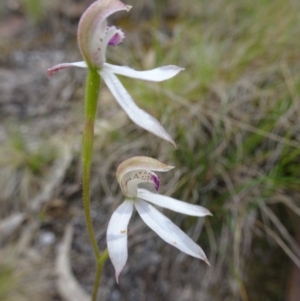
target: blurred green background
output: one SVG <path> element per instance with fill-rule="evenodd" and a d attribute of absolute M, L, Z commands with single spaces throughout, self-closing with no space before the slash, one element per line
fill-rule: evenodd
<path fill-rule="evenodd" d="M 127 0 L 133 7 L 129 13 L 117 13 L 109 20 L 123 29 L 126 35 L 123 45 L 108 50 L 107 61 L 143 70 L 170 64 L 184 67 L 185 71 L 171 80 L 156 84 L 120 78 L 137 104 L 159 119 L 178 145 L 176 149 L 132 124 L 118 106 L 104 84 L 101 91 L 96 129 L 95 151 L 92 178 L 92 214 L 99 231 L 99 244 L 105 247 L 105 228 L 111 214 L 122 199 L 115 177 L 116 166 L 123 160 L 134 155 L 149 155 L 177 168 L 173 172 L 162 176 L 161 192 L 182 200 L 207 207 L 214 215 L 205 220 L 164 212 L 204 248 L 211 264 L 211 268 L 167 246 L 140 222 L 138 217 L 133 218 L 129 240 L 129 260 L 118 287 L 114 282 L 112 265 L 108 262 L 104 271 L 101 300 L 190 301 L 194 300 L 235 301 L 298 301 L 300 294 L 300 183 L 300 127 L 299 123 L 300 61 L 300 2 L 296 0 L 187 0 L 183 1 L 169 0 Z M 63 300 L 57 291 L 53 266 L 58 245 L 68 223 L 73 220 L 75 233 L 71 254 L 73 272 L 86 291 L 91 291 L 94 269 L 92 254 L 85 230 L 81 201 L 80 137 L 83 125 L 84 70 L 66 70 L 50 79 L 46 76 L 46 69 L 61 62 L 82 60 L 76 42 L 77 24 L 82 13 L 92 1 L 86 0 L 9 0 L 0 3 L 0 289 L 0 301 L 45 300 Z M 18 214 L 19 222 L 9 223 Z"/>

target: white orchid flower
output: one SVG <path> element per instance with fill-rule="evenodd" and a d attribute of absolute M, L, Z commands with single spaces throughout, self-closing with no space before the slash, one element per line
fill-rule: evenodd
<path fill-rule="evenodd" d="M 157 191 L 159 187 L 159 178 L 155 172 L 166 172 L 174 168 L 162 163 L 155 159 L 147 157 L 140 156 L 131 158 L 120 164 L 117 170 L 117 179 L 125 196 L 125 200 L 113 213 L 109 222 L 107 232 L 107 246 L 110 258 L 115 269 L 115 275 L 118 283 L 119 276 L 125 265 L 128 257 L 127 246 L 128 224 L 133 212 L 133 208 L 135 208 L 144 222 L 164 240 L 188 255 L 204 260 L 209 265 L 208 261 L 203 250 L 177 226 L 169 219 L 151 205 L 150 203 L 165 208 L 181 213 L 193 216 L 203 217 L 211 214 L 206 208 L 196 205 L 184 202 L 137 187 L 142 183 L 150 183 Z"/>
<path fill-rule="evenodd" d="M 71 67 L 89 68 L 96 70 L 103 79 L 121 107 L 122 107 L 132 121 L 146 130 L 176 145 L 170 136 L 156 119 L 137 106 L 122 84 L 115 74 L 148 81 L 160 82 L 171 78 L 178 74 L 183 68 L 172 65 L 160 67 L 155 69 L 144 71 L 137 71 L 131 68 L 124 66 L 118 66 L 106 63 L 105 57 L 106 51 L 108 45 L 119 45 L 124 40 L 124 33 L 119 29 L 114 26 L 107 26 L 107 17 L 118 11 L 124 10 L 129 11 L 131 6 L 126 5 L 118 0 L 98 0 L 89 7 L 81 17 L 78 29 L 78 41 L 79 47 L 85 61 L 69 63 L 64 63 L 54 66 L 46 71 L 50 76 L 63 69 Z"/>

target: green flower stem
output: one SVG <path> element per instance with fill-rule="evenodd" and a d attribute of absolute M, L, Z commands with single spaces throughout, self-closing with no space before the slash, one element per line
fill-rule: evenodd
<path fill-rule="evenodd" d="M 96 301 L 97 297 L 98 289 L 99 287 L 102 274 L 103 266 L 106 261 L 108 258 L 108 253 L 107 248 L 103 253 L 99 255 L 97 262 L 96 273 L 94 285 L 92 295 L 92 301 Z"/>
<path fill-rule="evenodd" d="M 100 87 L 100 76 L 97 71 L 96 69 L 91 69 L 90 67 L 89 72 L 87 78 L 86 85 L 85 112 L 85 116 L 86 120 L 90 120 L 94 123 L 96 112 L 99 93 Z"/>
<path fill-rule="evenodd" d="M 85 125 L 83 133 L 82 150 L 83 177 L 83 198 L 85 215 L 88 233 L 91 241 L 96 259 L 97 259 L 99 255 L 99 251 L 92 224 L 90 213 L 90 176 L 92 156 L 93 149 L 94 133 L 94 123 L 96 112 L 100 83 L 100 77 L 97 72 L 93 70 L 89 70 L 87 78 L 86 87 L 85 110 Z"/>
<path fill-rule="evenodd" d="M 94 136 L 94 124 L 100 85 L 100 77 L 96 70 L 90 69 L 87 78 L 86 87 L 85 110 L 85 124 L 83 133 L 82 150 L 83 178 L 83 200 L 86 223 L 89 236 L 93 249 L 96 260 L 96 273 L 92 297 L 92 301 L 96 301 L 97 295 L 102 273 L 103 266 L 108 257 L 107 248 L 102 254 L 99 250 L 93 227 L 90 211 L 90 177 Z"/>
<path fill-rule="evenodd" d="M 93 140 L 94 125 L 91 121 L 87 121 L 84 130 L 83 135 L 82 150 L 83 172 L 83 200 L 86 223 L 87 228 L 90 239 L 96 259 L 97 259 L 99 255 L 99 251 L 98 247 L 97 242 L 93 228 L 92 221 L 90 213 L 90 193 L 89 195 L 90 187 L 90 174 L 92 154 Z"/>

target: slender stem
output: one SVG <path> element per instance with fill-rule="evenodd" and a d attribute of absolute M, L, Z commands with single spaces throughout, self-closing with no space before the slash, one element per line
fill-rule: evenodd
<path fill-rule="evenodd" d="M 96 274 L 95 279 L 92 296 L 92 301 L 96 301 L 98 290 L 99 287 L 102 274 L 103 266 L 108 257 L 108 253 L 107 248 L 103 253 L 99 255 L 97 262 Z"/>
<path fill-rule="evenodd" d="M 90 177 L 92 157 L 94 136 L 94 126 L 100 83 L 100 77 L 96 71 L 97 70 L 89 69 L 86 85 L 85 112 L 85 125 L 83 133 L 82 150 L 83 178 L 83 200 L 86 223 L 88 232 L 93 249 L 96 261 L 96 273 L 92 296 L 92 301 L 96 301 L 104 263 L 108 257 L 108 253 L 106 249 L 102 254 L 99 250 L 92 222 L 90 211 Z"/>
<path fill-rule="evenodd" d="M 83 165 L 83 195 L 84 209 L 87 229 L 96 259 L 97 259 L 99 252 L 97 242 L 93 228 L 91 216 L 90 211 L 90 196 L 89 192 L 90 188 L 90 176 L 91 162 L 92 156 L 91 152 L 93 145 L 93 138 L 94 126 L 92 122 L 88 120 L 86 123 L 83 134 L 82 153 L 83 159 L 82 157 Z"/>
<path fill-rule="evenodd" d="M 100 76 L 97 71 L 97 70 L 93 69 L 89 69 L 89 72 L 87 78 L 86 85 L 85 106 L 85 116 L 86 120 L 90 120 L 94 123 L 95 118 L 98 99 L 100 87 Z"/>
<path fill-rule="evenodd" d="M 89 70 L 86 85 L 85 112 L 85 125 L 83 133 L 82 150 L 83 177 L 83 198 L 85 215 L 87 228 L 91 243 L 93 247 L 94 253 L 97 260 L 99 255 L 99 251 L 98 247 L 97 242 L 93 228 L 92 221 L 90 213 L 90 196 L 89 192 L 90 188 L 90 176 L 92 156 L 94 136 L 94 123 L 96 111 L 98 97 L 100 84 L 100 77 L 97 72 L 93 70 Z"/>

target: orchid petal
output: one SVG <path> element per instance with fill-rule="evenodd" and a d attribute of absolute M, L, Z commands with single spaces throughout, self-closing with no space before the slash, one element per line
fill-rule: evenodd
<path fill-rule="evenodd" d="M 161 213 L 151 205 L 144 201 L 139 199 L 135 202 L 135 206 L 139 214 L 145 223 L 164 240 L 168 243 L 172 245 L 180 250 L 185 253 L 194 257 L 201 259 L 209 264 L 204 252 L 201 248 L 178 227 L 169 219 Z"/>
<path fill-rule="evenodd" d="M 156 189 L 157 192 L 160 183 L 158 175 L 151 171 L 141 170 L 137 170 L 125 174 L 122 178 L 120 184 L 123 193 L 126 197 L 130 198 L 134 198 L 138 195 L 137 194 L 138 185 L 143 183 L 145 184 L 146 183 L 151 184 L 152 187 Z"/>
<path fill-rule="evenodd" d="M 170 170 L 175 167 L 166 165 L 155 159 L 143 156 L 137 156 L 128 159 L 123 162 L 118 166 L 116 174 L 117 178 L 122 190 L 124 195 L 134 197 L 132 196 L 137 196 L 137 188 L 140 183 L 149 183 L 153 184 L 154 188 L 158 190 L 160 182 L 157 174 L 152 171 L 166 172 Z"/>
<path fill-rule="evenodd" d="M 87 66 L 86 62 L 82 61 L 80 62 L 66 63 L 62 63 L 54 66 L 48 69 L 47 72 L 48 76 L 52 76 L 53 75 L 59 71 L 63 69 L 70 68 L 70 67 L 74 67 L 87 68 Z"/>
<path fill-rule="evenodd" d="M 128 257 L 127 244 L 127 229 L 129 221 L 132 215 L 133 209 L 133 205 L 132 201 L 125 200 L 113 213 L 109 222 L 107 230 L 107 246 L 110 258 L 115 269 L 115 274 L 116 280 L 118 283 L 119 276 L 125 265 Z"/>
<path fill-rule="evenodd" d="M 114 96 L 119 104 L 124 110 L 127 114 L 130 119 L 138 125 L 148 131 L 165 140 L 171 142 L 175 147 L 175 143 L 171 137 L 156 119 L 147 113 L 143 110 L 142 110 L 136 105 L 131 97 L 117 77 L 112 73 L 104 71 L 99 71 L 99 73 Z"/>
<path fill-rule="evenodd" d="M 160 67 L 150 70 L 142 71 L 138 71 L 126 66 L 118 66 L 106 63 L 105 62 L 102 68 L 103 71 L 111 72 L 115 74 L 126 76 L 132 78 L 140 79 L 142 80 L 158 82 L 166 80 L 171 78 L 177 75 L 180 71 L 184 70 L 185 69 L 172 65 Z"/>
<path fill-rule="evenodd" d="M 153 193 L 145 189 L 139 188 L 138 187 L 138 192 L 137 196 L 140 198 L 163 208 L 169 209 L 173 211 L 192 216 L 196 216 L 201 217 L 209 215 L 212 215 L 209 210 L 201 206 L 196 205 L 187 203 L 182 201 L 180 201 L 170 197 L 158 194 Z"/>
<path fill-rule="evenodd" d="M 118 11 L 125 10 L 130 11 L 131 6 L 125 4 L 118 0 L 99 0 L 92 3 L 86 11 L 85 11 L 80 20 L 78 30 L 78 41 L 79 47 L 84 58 L 87 63 L 94 66 L 94 62 L 93 57 L 98 50 L 98 46 L 97 39 L 99 41 L 104 37 L 107 21 L 106 23 L 106 19 L 112 14 Z M 98 58 L 103 58 L 105 54 L 101 53 L 102 50 L 100 49 L 100 53 Z M 96 64 L 101 64 L 105 61 L 100 61 Z"/>
<path fill-rule="evenodd" d="M 143 170 L 161 172 L 165 172 L 169 171 L 175 167 L 173 166 L 169 166 L 153 158 L 144 156 L 136 156 L 128 159 L 122 162 L 118 167 L 116 172 L 118 181 L 120 182 L 120 180 L 123 175 L 132 171 L 139 170 Z"/>
<path fill-rule="evenodd" d="M 111 27 L 106 26 L 106 22 L 99 28 L 101 29 L 97 29 L 97 33 L 93 34 L 90 45 L 90 53 L 93 66 L 95 66 L 100 69 L 105 61 L 106 50 L 108 45 L 111 45 L 111 40 L 118 39 L 117 37 L 115 38 L 116 35 L 121 37 L 119 38 L 122 39 L 121 36 L 122 33 L 124 39 L 124 35 L 121 30 L 118 29 L 114 26 L 109 26 Z"/>

